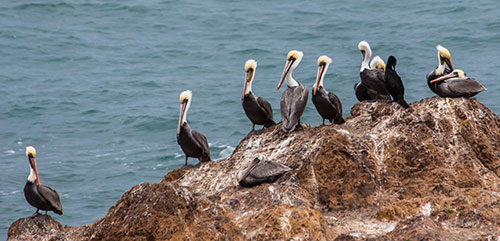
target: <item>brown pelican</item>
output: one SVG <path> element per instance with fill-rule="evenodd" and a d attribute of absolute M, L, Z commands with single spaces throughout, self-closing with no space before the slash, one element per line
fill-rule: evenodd
<path fill-rule="evenodd" d="M 447 74 L 451 73 L 452 70 L 453 72 L 453 66 L 451 60 L 451 55 L 448 49 L 447 49 L 440 45 L 439 45 L 437 46 L 436 47 L 437 51 L 438 63 L 438 67 L 434 70 L 429 73 L 426 77 L 429 88 L 435 93 L 439 95 L 437 92 L 437 84 L 433 83 L 431 83 L 431 81 L 444 75 Z M 445 62 L 446 64 L 451 69 L 446 69 L 445 67 Z"/>
<path fill-rule="evenodd" d="M 206 137 L 202 134 L 196 131 L 191 129 L 186 120 L 187 112 L 190 106 L 192 98 L 192 94 L 190 90 L 186 90 L 180 94 L 180 113 L 178 126 L 177 133 L 177 141 L 183 151 L 185 155 L 185 166 L 187 163 L 188 157 L 198 158 L 200 162 L 205 162 L 210 161 L 210 153 L 208 143 Z"/>
<path fill-rule="evenodd" d="M 444 97 L 464 97 L 466 98 L 474 96 L 480 92 L 487 90 L 484 86 L 475 79 L 467 77 L 463 71 L 459 69 L 455 69 L 449 74 L 439 77 L 429 82 L 432 84 L 436 84 L 436 92 L 439 96 Z"/>
<path fill-rule="evenodd" d="M 28 146 L 26 149 L 26 154 L 28 158 L 30 166 L 30 173 L 25 184 L 24 189 L 25 198 L 29 204 L 37 209 L 34 216 L 39 214 L 38 210 L 42 210 L 47 212 L 52 211 L 57 214 L 63 215 L 62 208 L 59 196 L 57 192 L 51 188 L 40 183 L 39 177 L 36 164 L 36 151 L 34 147 Z"/>
<path fill-rule="evenodd" d="M 326 91 L 323 86 L 323 80 L 329 66 L 329 64 L 333 61 L 327 56 L 324 55 L 319 57 L 317 62 L 318 66 L 316 81 L 313 87 L 313 91 L 312 100 L 318 112 L 322 118 L 322 125 L 324 125 L 325 119 L 329 119 L 330 123 L 340 124 L 345 122 L 342 116 L 342 107 L 341 103 L 339 99 L 334 93 Z"/>
<path fill-rule="evenodd" d="M 262 161 L 258 158 L 255 158 L 247 169 L 243 171 L 238 174 L 238 181 L 241 186 L 246 187 L 250 187 L 258 185 L 262 183 L 271 183 L 278 179 L 282 175 L 292 169 L 287 166 L 277 162 L 269 161 Z"/>
<path fill-rule="evenodd" d="M 288 53 L 286 63 L 279 83 L 277 89 L 279 90 L 285 79 L 288 87 L 283 93 L 280 103 L 280 107 L 282 120 L 282 130 L 286 132 L 292 132 L 296 127 L 300 125 L 300 118 L 306 106 L 308 97 L 308 89 L 299 82 L 295 80 L 292 76 L 292 72 L 299 64 L 303 57 L 303 53 L 297 50 L 293 50 Z"/>
<path fill-rule="evenodd" d="M 388 92 L 385 86 L 384 79 L 384 72 L 382 69 L 374 68 L 370 68 L 369 62 L 371 57 L 371 49 L 369 45 L 366 41 L 362 41 L 358 44 L 358 48 L 363 55 L 363 59 L 360 71 L 361 82 L 354 85 L 355 93 L 359 101 L 369 100 L 370 101 L 390 101 L 390 97 Z"/>
<path fill-rule="evenodd" d="M 405 100 L 404 97 L 404 88 L 403 83 L 400 77 L 396 71 L 395 68 L 397 61 L 395 57 L 391 55 L 388 59 L 387 63 L 388 67 L 385 71 L 385 82 L 386 86 L 394 101 L 400 104 L 401 106 L 405 108 L 409 108 L 409 106 Z"/>
<path fill-rule="evenodd" d="M 385 71 L 386 67 L 386 65 L 384 61 L 378 56 L 376 56 L 371 60 L 370 65 L 371 69 L 380 69 Z"/>
<path fill-rule="evenodd" d="M 256 61 L 250 58 L 245 64 L 245 78 L 242 96 L 242 105 L 246 115 L 251 120 L 252 124 L 252 130 L 253 132 L 256 124 L 260 125 L 264 125 L 264 127 L 268 127 L 272 126 L 276 124 L 273 119 L 273 115 L 272 108 L 268 101 L 261 97 L 256 96 L 252 91 L 252 83 L 254 78 L 257 65 Z"/>

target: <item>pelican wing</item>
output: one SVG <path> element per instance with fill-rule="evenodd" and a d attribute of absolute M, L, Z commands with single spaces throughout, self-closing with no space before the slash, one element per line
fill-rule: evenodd
<path fill-rule="evenodd" d="M 272 108 L 269 102 L 265 99 L 261 97 L 258 97 L 257 100 L 257 102 L 263 111 L 265 112 L 269 119 L 273 120 L 273 115 Z"/>
<path fill-rule="evenodd" d="M 385 76 L 385 72 L 383 70 L 379 69 L 365 69 L 364 71 L 360 73 L 361 79 L 362 84 L 382 95 L 388 95 L 388 93 L 384 80 Z"/>
<path fill-rule="evenodd" d="M 37 186 L 37 189 L 41 196 L 50 203 L 52 207 L 53 207 L 57 210 L 62 213 L 62 208 L 60 200 L 60 198 L 57 192 L 51 188 L 45 185 L 41 184 Z"/>
<path fill-rule="evenodd" d="M 258 179 L 271 179 L 279 176 L 292 169 L 283 164 L 277 162 L 269 161 L 265 161 L 263 162 L 262 162 L 250 172 L 250 174 L 253 178 Z"/>
<path fill-rule="evenodd" d="M 192 131 L 192 135 L 194 138 L 194 139 L 200 148 L 206 153 L 210 156 L 210 154 L 208 142 L 206 136 L 202 134 L 197 131 L 193 130 Z"/>
<path fill-rule="evenodd" d="M 339 112 L 342 112 L 342 106 L 341 102 L 337 96 L 331 92 L 328 92 L 328 98 L 329 100 L 333 105 Z"/>
<path fill-rule="evenodd" d="M 302 85 L 297 86 L 289 88 L 284 92 L 280 102 L 282 120 L 283 122 L 282 129 L 287 132 L 293 131 L 299 123 L 301 115 L 302 115 L 307 103 L 308 95 L 308 89 Z"/>
<path fill-rule="evenodd" d="M 452 92 L 464 94 L 470 94 L 474 95 L 482 91 L 486 90 L 486 88 L 474 78 L 451 78 L 447 80 L 444 81 L 449 84 L 448 85 L 449 88 Z"/>

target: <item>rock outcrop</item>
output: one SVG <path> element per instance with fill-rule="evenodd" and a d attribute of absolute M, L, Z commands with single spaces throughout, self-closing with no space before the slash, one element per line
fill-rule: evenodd
<path fill-rule="evenodd" d="M 352 107 L 351 114 L 342 125 L 311 127 L 304 124 L 302 129 L 289 134 L 280 131 L 280 125 L 252 133 L 243 139 L 230 157 L 217 162 L 204 163 L 193 167 L 172 170 L 158 183 L 143 183 L 129 189 L 103 218 L 92 224 L 76 227 L 64 227 L 50 218 L 23 218 L 13 223 L 8 232 L 9 240 L 253 240 L 475 240 L 500 239 L 500 119 L 486 107 L 474 99 L 454 99 L 433 97 L 411 104 L 411 109 L 404 109 L 395 103 L 358 103 Z M 256 157 L 279 162 L 293 168 L 273 183 L 246 188 L 238 186 L 237 174 Z"/>

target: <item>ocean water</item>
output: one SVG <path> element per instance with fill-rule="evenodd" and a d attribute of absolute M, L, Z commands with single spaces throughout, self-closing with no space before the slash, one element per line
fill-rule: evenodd
<path fill-rule="evenodd" d="M 379 54 L 385 61 L 390 54 L 398 58 L 397 70 L 405 83 L 407 101 L 412 102 L 435 95 L 427 88 L 425 75 L 437 66 L 435 45 L 440 44 L 451 50 L 453 64 L 485 85 L 489 89 L 476 97 L 496 113 L 500 113 L 499 100 L 500 87 L 498 78 L 500 37 L 500 13 L 498 0 L 458 1 L 448 0 L 438 1 L 289 1 L 281 3 L 265 1 L 157 1 L 17 1 L 7 0 L 0 4 L 0 185 L 0 239 L 6 238 L 9 225 L 18 218 L 29 216 L 35 211 L 24 199 L 23 188 L 30 170 L 24 148 L 29 145 L 37 147 L 37 163 L 41 181 L 58 191 L 62 201 L 64 216 L 51 215 L 65 225 L 79 225 L 91 223 L 102 217 L 127 189 L 141 182 L 158 182 L 168 171 L 184 165 L 184 156 L 176 141 L 176 128 L 179 111 L 178 95 L 185 89 L 193 90 L 193 100 L 188 115 L 189 125 L 207 136 L 213 160 L 227 157 L 252 126 L 243 112 L 240 99 L 244 77 L 243 66 L 247 59 L 254 58 L 259 62 L 252 90 L 272 103 L 276 121 L 280 121 L 279 102 L 283 88 L 277 93 L 276 88 L 289 50 L 298 49 L 306 54 L 293 76 L 311 89 L 316 73 L 316 58 L 325 54 L 334 59 L 325 78 L 325 88 L 337 94 L 342 101 L 345 117 L 356 100 L 352 86 L 359 81 L 359 70 L 362 57 L 356 46 L 360 40 L 370 42 L 374 56 Z M 310 100 L 301 120 L 312 125 L 320 125 L 321 119 Z M 190 159 L 192 165 L 198 160 Z"/>

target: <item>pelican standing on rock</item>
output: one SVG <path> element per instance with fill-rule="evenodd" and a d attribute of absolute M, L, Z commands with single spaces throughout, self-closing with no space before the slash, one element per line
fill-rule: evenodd
<path fill-rule="evenodd" d="M 210 161 L 210 153 L 208 143 L 206 137 L 202 134 L 196 131 L 191 129 L 187 122 L 186 116 L 191 103 L 192 97 L 192 93 L 189 89 L 180 94 L 180 113 L 178 126 L 177 133 L 177 141 L 183 151 L 185 155 L 185 165 L 187 166 L 188 157 L 198 158 L 200 162 L 206 162 Z"/>
<path fill-rule="evenodd" d="M 369 45 L 366 41 L 362 41 L 358 44 L 358 48 L 363 55 L 363 59 L 360 71 L 361 82 L 354 85 L 355 93 L 359 101 L 365 101 L 363 100 L 374 101 L 390 101 L 390 97 L 385 85 L 384 80 L 384 70 L 377 68 L 370 68 L 371 49 Z"/>
<path fill-rule="evenodd" d="M 429 82 L 432 84 L 436 84 L 436 92 L 439 96 L 444 97 L 463 97 L 468 98 L 474 96 L 480 92 L 487 90 L 483 85 L 473 78 L 467 77 L 463 71 L 459 69 L 454 69 L 451 73 L 435 79 Z"/>
<path fill-rule="evenodd" d="M 324 77 L 332 60 L 327 56 L 324 55 L 319 57 L 317 62 L 318 68 L 316 80 L 315 84 L 313 85 L 312 100 L 318 112 L 322 118 L 322 125 L 324 125 L 325 119 L 329 119 L 330 123 L 340 124 L 345 122 L 342 116 L 342 107 L 341 103 L 339 99 L 334 93 L 326 91 L 323 86 Z"/>
<path fill-rule="evenodd" d="M 290 132 L 295 131 L 296 127 L 300 125 L 300 118 L 306 106 L 308 97 L 308 89 L 299 82 L 295 80 L 292 76 L 292 72 L 299 64 L 303 57 L 303 53 L 297 50 L 293 50 L 288 53 L 285 66 L 279 83 L 277 87 L 278 91 L 285 80 L 288 87 L 283 93 L 280 103 L 280 107 L 282 120 L 282 130 L 286 132 Z"/>
<path fill-rule="evenodd" d="M 242 105 L 246 115 L 251 120 L 252 124 L 252 131 L 254 131 L 256 124 L 260 125 L 264 125 L 265 128 L 272 126 L 276 124 L 273 119 L 273 115 L 272 108 L 269 102 L 265 99 L 257 96 L 253 93 L 252 88 L 252 83 L 254 78 L 257 65 L 256 61 L 250 58 L 245 64 L 245 79 L 242 96 Z"/>
<path fill-rule="evenodd" d="M 57 214 L 62 215 L 62 207 L 59 196 L 57 192 L 51 188 L 40 183 L 39 177 L 36 164 L 36 151 L 34 147 L 28 146 L 26 149 L 26 154 L 28 158 L 30 166 L 30 173 L 28 177 L 27 181 L 24 187 L 24 194 L 26 199 L 29 204 L 37 209 L 33 216 L 40 214 L 38 210 L 42 210 L 47 212 L 52 211 Z"/>
<path fill-rule="evenodd" d="M 388 59 L 387 64 L 387 68 L 385 71 L 385 82 L 386 86 L 394 101 L 398 103 L 403 107 L 405 108 L 409 108 L 409 106 L 405 100 L 404 97 L 404 86 L 402 81 L 395 68 L 396 67 L 397 61 L 395 57 L 391 55 Z"/>
<path fill-rule="evenodd" d="M 438 63 L 438 67 L 434 70 L 429 73 L 428 73 L 426 77 L 429 88 L 435 93 L 439 95 L 437 91 L 437 84 L 435 83 L 431 83 L 431 81 L 447 74 L 451 73 L 453 70 L 453 66 L 451 60 L 451 55 L 448 49 L 447 49 L 440 45 L 436 46 L 437 51 Z M 445 68 L 445 64 L 448 65 L 449 69 Z"/>

